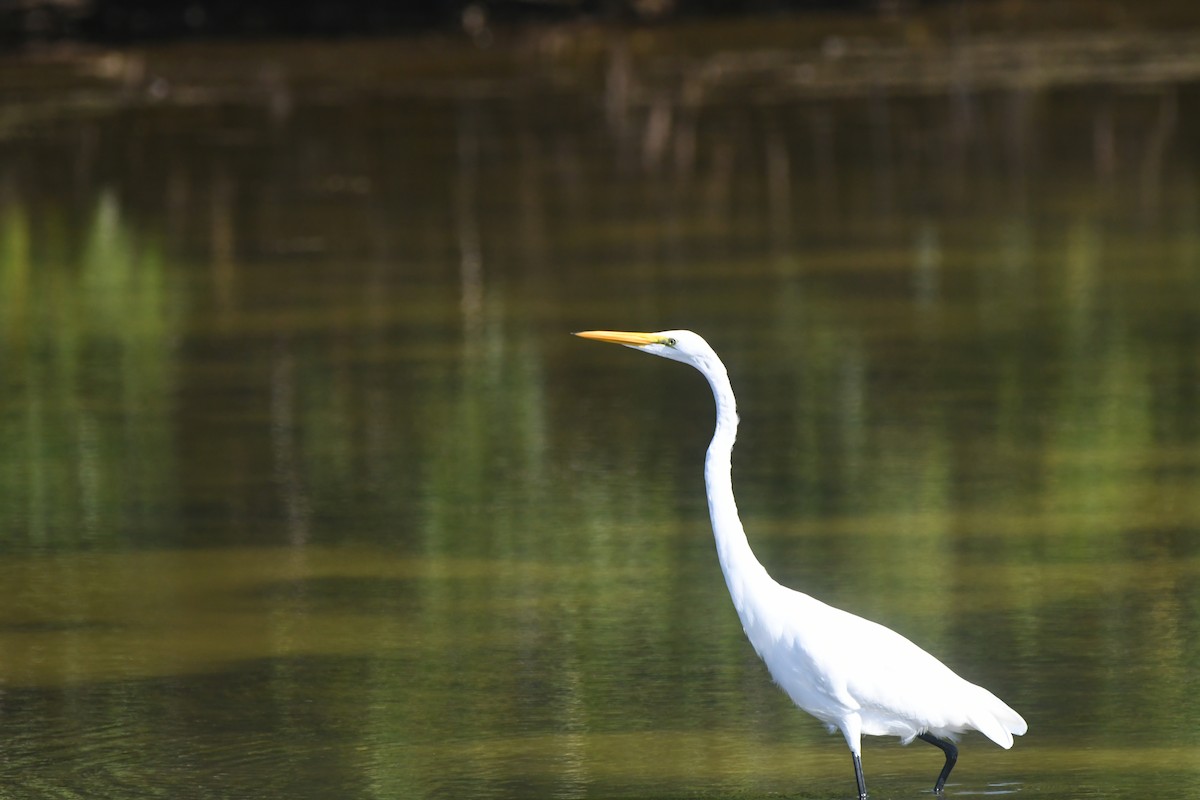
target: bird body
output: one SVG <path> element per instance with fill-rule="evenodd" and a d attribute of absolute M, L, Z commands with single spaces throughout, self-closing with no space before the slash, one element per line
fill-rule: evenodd
<path fill-rule="evenodd" d="M 922 733 L 952 739 L 969 729 L 979 730 L 1004 748 L 1013 745 L 1011 728 L 1019 727 L 1015 713 L 985 689 L 965 681 L 931 655 L 891 629 L 777 584 L 765 593 L 769 607 L 755 599 L 753 612 L 739 612 L 745 632 L 773 677 L 797 705 L 830 727 L 841 730 L 852 750 L 856 750 L 858 735 L 898 736 L 906 743 Z"/>
<path fill-rule="evenodd" d="M 708 379 L 716 405 L 716 427 L 706 455 L 704 472 L 710 515 L 718 556 L 730 596 L 746 635 L 774 679 L 795 704 L 834 730 L 840 730 L 851 750 L 860 797 L 867 796 L 861 763 L 861 735 L 895 735 L 906 744 L 919 737 L 943 749 L 947 760 L 934 789 L 940 793 L 958 755 L 952 741 L 965 731 L 977 730 L 1005 749 L 1028 727 L 1020 715 L 987 690 L 961 678 L 940 661 L 895 631 L 775 582 L 754 555 L 737 512 L 731 478 L 731 455 L 738 424 L 736 401 L 723 363 L 703 338 L 691 331 L 648 333 L 592 331 L 575 334 L 581 337 L 620 344 L 691 365 Z"/>

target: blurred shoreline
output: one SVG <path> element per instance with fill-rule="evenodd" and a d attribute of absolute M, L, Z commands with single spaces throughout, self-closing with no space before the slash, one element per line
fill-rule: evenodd
<path fill-rule="evenodd" d="M 1200 6 L 1192 13 L 1198 23 L 1159 27 L 1169 3 L 1148 3 L 1140 17 L 1122 16 L 1103 3 L 1068 24 L 1065 17 L 1033 3 L 977 3 L 945 4 L 893 12 L 754 15 L 726 19 L 694 18 L 668 24 L 625 25 L 580 21 L 562 23 L 492 26 L 484 20 L 473 31 L 445 29 L 414 34 L 323 38 L 279 36 L 194 38 L 124 43 L 64 40 L 18 48 L 0 59 L 0 95 L 8 124 L 29 114 L 58 113 L 78 107 L 90 112 L 142 103 L 202 104 L 215 101 L 275 105 L 295 93 L 368 93 L 400 97 L 445 97 L 507 95 L 561 89 L 600 91 L 610 109 L 663 106 L 689 108 L 727 96 L 752 95 L 762 103 L 807 98 L 940 95 L 968 92 L 1041 90 L 1090 85 L 1131 88 L 1190 83 L 1200 78 Z"/>

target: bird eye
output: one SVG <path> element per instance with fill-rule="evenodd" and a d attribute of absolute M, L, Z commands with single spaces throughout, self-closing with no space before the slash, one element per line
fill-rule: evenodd
<path fill-rule="evenodd" d="M 672 337 L 665 340 L 665 344 L 670 347 L 675 347 L 677 344 L 677 340 Z"/>

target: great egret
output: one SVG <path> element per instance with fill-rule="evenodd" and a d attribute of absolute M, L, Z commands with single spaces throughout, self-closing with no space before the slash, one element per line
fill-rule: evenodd
<path fill-rule="evenodd" d="M 867 797 L 860 750 L 861 735 L 896 735 L 907 745 L 916 737 L 942 749 L 946 759 L 933 790 L 940 794 L 957 758 L 956 735 L 976 729 L 1006 750 L 1028 728 L 1023 718 L 989 691 L 961 678 L 932 655 L 885 626 L 828 605 L 808 595 L 783 586 L 773 580 L 751 551 L 736 507 L 731 480 L 731 453 L 738 423 L 735 399 L 724 364 L 702 337 L 685 329 L 650 333 L 591 331 L 574 334 L 583 338 L 619 344 L 694 366 L 709 381 L 716 402 L 716 427 L 706 455 L 704 474 L 711 521 L 721 566 L 733 604 L 749 640 L 775 680 L 799 707 L 844 736 L 852 755 L 859 798 Z"/>

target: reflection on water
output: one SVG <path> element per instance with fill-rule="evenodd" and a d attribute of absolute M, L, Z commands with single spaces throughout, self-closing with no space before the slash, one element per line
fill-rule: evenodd
<path fill-rule="evenodd" d="M 88 61 L 88 76 L 46 66 L 46 101 L 16 103 L 0 134 L 17 156 L 0 169 L 0 700 L 8 736 L 0 776 L 8 796 L 680 797 L 706 793 L 844 796 L 851 785 L 845 749 L 774 690 L 737 627 L 711 547 L 699 468 L 712 417 L 708 391 L 690 371 L 576 343 L 566 332 L 589 327 L 700 329 L 727 358 L 744 417 L 734 476 L 753 546 L 779 579 L 898 628 L 1021 710 L 1031 731 L 1008 753 L 968 737 L 952 792 L 1121 797 L 1200 788 L 1196 725 L 1200 652 L 1200 201 L 1196 75 L 1139 39 L 1085 80 L 1036 46 L 1005 81 L 996 43 L 960 51 L 977 75 L 942 82 L 908 64 L 861 92 L 868 56 L 854 40 L 792 55 L 657 57 L 637 40 L 606 42 L 593 62 L 549 72 L 538 59 L 463 52 L 459 60 L 376 45 L 183 48 Z M 874 740 L 864 755 L 876 786 L 897 795 L 924 792 L 939 756 Z M 193 75 L 198 55 L 221 68 Z"/>
<path fill-rule="evenodd" d="M 0 525 L 6 533 L 4 547 L 31 545 L 68 550 L 97 537 L 121 539 L 124 532 L 175 507 L 174 488 L 164 480 L 175 459 L 170 440 L 175 343 L 181 322 L 180 294 L 157 242 L 139 239 L 122 220 L 119 202 L 112 193 L 101 191 L 78 229 L 70 230 L 72 254 L 65 254 L 67 230 L 36 231 L 27 206 L 10 204 L 0 225 L 0 270 L 6 412 L 0 420 L 6 445 L 0 452 L 6 499 L 0 506 Z"/>

